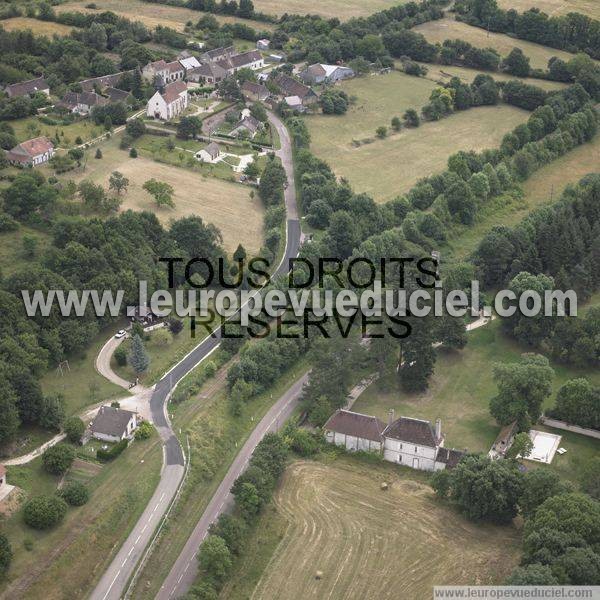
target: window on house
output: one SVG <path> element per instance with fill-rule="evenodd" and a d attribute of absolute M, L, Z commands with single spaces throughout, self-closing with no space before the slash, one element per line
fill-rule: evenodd
<path fill-rule="evenodd" d="M 415 446 L 415 450 L 414 450 L 416 454 L 417 452 L 417 446 Z"/>

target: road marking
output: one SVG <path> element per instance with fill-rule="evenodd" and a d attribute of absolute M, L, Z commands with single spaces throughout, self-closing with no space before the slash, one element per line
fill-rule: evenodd
<path fill-rule="evenodd" d="M 124 567 L 127 562 L 128 558 L 125 558 L 125 559 L 122 564 L 121 566 Z"/>
<path fill-rule="evenodd" d="M 102 600 L 106 600 L 115 582 L 119 576 L 121 571 L 119 570 L 115 576 L 112 582 Z"/>
<path fill-rule="evenodd" d="M 140 534 L 134 543 L 134 545 L 136 545 L 140 539 L 141 537 L 141 536 Z"/>

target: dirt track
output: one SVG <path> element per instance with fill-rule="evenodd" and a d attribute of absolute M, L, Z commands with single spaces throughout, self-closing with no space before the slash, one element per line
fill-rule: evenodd
<path fill-rule="evenodd" d="M 396 477 L 388 491 L 380 491 L 380 483 L 387 477 L 377 470 L 344 465 L 337 461 L 334 467 L 312 462 L 298 462 L 288 469 L 275 500 L 277 509 L 290 522 L 287 530 L 254 592 L 251 600 L 270 600 L 274 598 L 334 600 L 366 598 L 416 600 L 430 598 L 433 584 L 488 584 L 501 582 L 518 560 L 518 533 L 515 527 L 476 526 L 434 500 L 430 487 L 417 481 Z M 318 570 L 324 573 L 318 581 L 315 575 Z"/>

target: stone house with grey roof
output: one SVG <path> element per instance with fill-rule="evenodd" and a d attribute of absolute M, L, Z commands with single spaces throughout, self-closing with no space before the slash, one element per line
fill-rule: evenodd
<path fill-rule="evenodd" d="M 40 92 L 49 95 L 49 86 L 46 80 L 42 76 L 34 79 L 7 85 L 5 91 L 9 98 L 20 97 L 34 94 Z"/>
<path fill-rule="evenodd" d="M 405 417 L 401 417 L 395 420 L 391 411 L 388 425 L 375 417 L 345 410 L 337 410 L 323 427 L 325 438 L 328 442 L 340 445 L 351 451 L 361 450 L 378 452 L 387 461 L 420 470 L 435 471 L 454 467 L 465 454 L 461 451 L 444 448 L 444 438 L 441 431 L 441 421 L 436 419 L 435 428 L 429 421 Z"/>
<path fill-rule="evenodd" d="M 137 417 L 136 413 L 126 410 L 109 406 L 102 406 L 99 410 L 96 416 L 90 425 L 90 430 L 91 436 L 102 441 L 111 442 L 119 442 L 125 439 L 131 439 L 138 425 Z"/>

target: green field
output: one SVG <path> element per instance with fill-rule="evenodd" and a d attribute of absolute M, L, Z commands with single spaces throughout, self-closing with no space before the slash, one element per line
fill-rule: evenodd
<path fill-rule="evenodd" d="M 77 137 L 81 137 L 83 142 L 91 140 L 101 135 L 104 131 L 103 127 L 96 125 L 88 119 L 83 119 L 67 125 L 47 125 L 43 123 L 36 117 L 29 117 L 12 121 L 9 124 L 14 128 L 16 137 L 19 142 L 40 136 L 45 136 L 54 140 L 58 134 L 60 142 L 58 147 L 63 148 L 69 148 L 73 146 Z"/>
<path fill-rule="evenodd" d="M 360 600 L 368 598 L 419 600 L 431 597 L 433 585 L 500 584 L 519 559 L 519 532 L 516 526 L 501 527 L 468 522 L 453 509 L 438 502 L 421 474 L 390 465 L 366 464 L 343 458 L 327 464 L 313 461 L 297 461 L 287 468 L 274 499 L 276 520 L 283 520 L 284 526 L 272 527 L 273 511 L 264 512 L 255 530 L 255 537 L 261 537 L 263 542 L 257 554 L 245 552 L 241 564 L 235 566 L 233 581 L 225 587 L 219 598 L 230 600 L 252 599 L 257 600 L 323 598 L 334 600 Z M 264 546 L 273 551 L 271 557 L 254 590 L 249 585 L 264 566 Z M 380 489 L 382 481 L 390 486 L 385 492 Z M 252 538 L 248 546 L 257 547 Z"/>
<path fill-rule="evenodd" d="M 22 30 L 30 30 L 36 35 L 41 35 L 51 37 L 54 35 L 65 36 L 69 35 L 74 28 L 73 27 L 49 21 L 42 21 L 37 19 L 24 17 L 14 17 L 0 21 L 0 26 L 7 31 Z"/>
<path fill-rule="evenodd" d="M 552 16 L 564 15 L 570 12 L 579 12 L 595 19 L 600 19 L 600 3 L 596 0 L 498 0 L 498 6 L 505 10 L 513 9 L 520 13 L 532 8 L 536 8 Z"/>
<path fill-rule="evenodd" d="M 481 150 L 499 145 L 502 136 L 527 118 L 528 112 L 505 105 L 475 108 L 455 114 L 438 122 L 428 122 L 416 129 L 406 129 L 383 140 L 375 138 L 375 130 L 382 125 L 389 127 L 392 117 L 401 116 L 409 108 L 420 109 L 427 101 L 435 83 L 427 79 L 413 77 L 395 71 L 385 75 L 374 75 L 345 81 L 340 86 L 351 96 L 356 97 L 356 101 L 344 116 L 315 115 L 306 119 L 312 139 L 311 146 L 316 155 L 327 161 L 337 175 L 348 179 L 356 191 L 369 193 L 376 201 L 383 202 L 407 191 L 422 177 L 442 171 L 446 166 L 448 156 L 459 150 Z M 356 147 L 353 140 L 372 140 Z M 381 172 L 381 164 L 388 166 L 384 176 Z"/>
<path fill-rule="evenodd" d="M 568 61 L 574 55 L 569 53 L 530 42 L 517 39 L 504 34 L 488 32 L 484 29 L 468 25 L 450 18 L 427 22 L 417 26 L 412 30 L 424 35 L 430 43 L 441 43 L 447 39 L 460 39 L 480 48 L 490 47 L 496 49 L 503 58 L 515 47 L 519 47 L 530 60 L 531 67 L 546 69 L 549 58 L 556 56 Z"/>
<path fill-rule="evenodd" d="M 256 10 L 270 14 L 281 15 L 286 14 L 314 14 L 329 18 L 337 18 L 343 21 L 356 17 L 365 17 L 399 4 L 404 4 L 406 0 L 370 0 L 366 2 L 359 0 L 256 0 L 254 3 Z"/>
<path fill-rule="evenodd" d="M 51 600 L 86 597 L 137 520 L 150 498 L 158 482 L 162 457 L 161 446 L 156 435 L 152 440 L 134 443 L 115 461 L 104 466 L 88 461 L 76 461 L 66 478 L 86 482 L 92 493 L 89 503 L 79 508 L 70 508 L 63 523 L 46 532 L 33 531 L 23 523 L 19 511 L 3 522 L 2 528 L 11 542 L 14 557 L 7 579 L 0 582 L 0 596 L 7 598 L 26 598 L 30 600 Z M 24 467 L 8 467 L 8 480 L 23 490 L 23 497 L 42 493 L 53 494 L 59 479 L 46 473 L 41 469 L 41 458 Z M 31 551 L 24 548 L 27 539 L 31 545 Z M 85 455 L 87 448 L 82 448 L 79 453 Z"/>
<path fill-rule="evenodd" d="M 130 158 L 127 152 L 118 148 L 118 135 L 99 145 L 103 154 L 103 159 L 94 159 L 95 147 L 88 150 L 88 159 L 85 169 L 68 172 L 62 177 L 78 182 L 84 179 L 89 179 L 108 188 L 108 181 L 111 173 L 117 169 L 131 181 L 127 191 L 123 196 L 122 210 L 130 209 L 152 211 L 166 225 L 170 220 L 197 214 L 206 222 L 214 224 L 222 233 L 225 248 L 232 252 L 241 242 L 248 251 L 257 251 L 262 244 L 263 220 L 264 210 L 259 199 L 250 197 L 250 188 L 201 173 L 200 166 L 190 153 L 179 151 L 172 152 L 170 163 L 157 162 L 144 155 L 144 140 L 140 141 L 140 156 L 136 159 Z M 144 182 L 151 178 L 169 183 L 175 190 L 174 196 L 175 208 L 158 208 L 152 198 L 142 187 Z M 183 154 L 184 163 L 191 157 L 194 169 L 176 167 L 171 164 L 178 161 L 179 152 Z M 163 138 L 146 137 L 161 143 Z"/>
<path fill-rule="evenodd" d="M 475 224 L 470 227 L 455 227 L 447 245 L 452 253 L 453 258 L 463 259 L 469 256 L 477 247 L 483 236 L 493 227 L 497 225 L 515 226 L 534 209 L 545 203 L 557 200 L 567 184 L 578 182 L 586 174 L 600 171 L 600 133 L 591 142 L 575 148 L 564 156 L 543 167 L 536 172 L 522 185 L 523 191 L 523 199 L 514 199 L 504 196 L 493 199 L 479 211 Z"/>
<path fill-rule="evenodd" d="M 486 326 L 469 333 L 467 346 L 463 351 L 457 352 L 438 350 L 438 358 L 428 391 L 421 394 L 407 394 L 398 389 L 395 372 L 365 391 L 354 405 L 353 410 L 387 419 L 388 411 L 394 408 L 396 416 L 402 415 L 434 421 L 437 417 L 442 419 L 442 429 L 446 436 L 446 446 L 477 452 L 488 452 L 500 428 L 489 413 L 489 401 L 498 392 L 493 379 L 493 363 L 517 361 L 521 353 L 529 351 L 501 333 L 500 322 L 497 320 Z M 553 364 L 556 374 L 554 381 L 554 392 L 569 378 L 586 377 L 600 384 L 600 374 L 573 368 L 563 365 Z M 566 448 L 574 450 L 560 459 L 568 460 L 580 452 L 574 443 L 589 444 L 589 440 L 581 436 L 573 436 L 573 444 Z M 596 452 L 600 450 L 600 441 L 592 440 Z M 553 406 L 554 400 L 553 396 L 546 401 L 546 407 Z"/>

